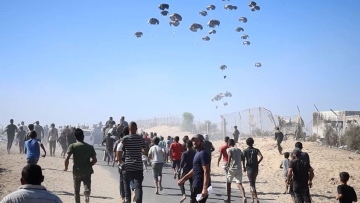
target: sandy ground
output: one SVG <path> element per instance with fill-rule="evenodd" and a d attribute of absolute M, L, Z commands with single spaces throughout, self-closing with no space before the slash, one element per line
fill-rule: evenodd
<path fill-rule="evenodd" d="M 315 171 L 315 177 L 313 181 L 313 187 L 311 190 L 313 200 L 317 203 L 321 203 L 336 202 L 334 198 L 336 194 L 336 188 L 339 183 L 338 178 L 340 172 L 344 171 L 348 172 L 352 176 L 349 185 L 353 186 L 356 192 L 360 192 L 360 169 L 360 156 L 352 152 L 319 146 L 315 143 L 305 142 L 303 151 L 308 152 L 311 160 L 312 166 Z M 285 191 L 285 185 L 282 171 L 279 167 L 284 157 L 278 153 L 275 140 L 268 138 L 255 138 L 255 147 L 261 150 L 264 157 L 263 161 L 260 165 L 260 170 L 257 181 L 257 189 L 259 193 L 259 198 L 263 199 L 272 200 L 275 202 L 291 202 L 291 198 L 290 195 L 281 194 Z M 213 155 L 212 162 L 212 180 L 223 181 L 224 179 L 221 167 L 216 167 L 217 164 L 218 150 L 223 143 L 222 141 L 216 141 L 212 143 L 217 150 Z M 295 143 L 293 140 L 282 143 L 282 145 L 284 150 L 289 152 L 293 150 Z M 244 186 L 247 191 L 251 190 L 247 182 L 247 177 L 244 177 Z M 244 140 L 240 140 L 239 148 L 244 149 L 247 147 Z"/>
<path fill-rule="evenodd" d="M 338 177 L 340 172 L 345 171 L 351 174 L 351 178 L 348 184 L 352 186 L 360 197 L 360 155 L 355 153 L 339 149 L 320 146 L 313 142 L 303 142 L 304 147 L 303 151 L 308 152 L 311 160 L 311 164 L 315 171 L 315 177 L 313 181 L 313 186 L 311 192 L 314 202 L 319 203 L 337 202 L 334 198 L 337 192 L 336 188 L 339 183 Z M 255 147 L 260 149 L 264 157 L 263 161 L 260 165 L 260 170 L 257 181 L 257 187 L 260 199 L 265 199 L 274 202 L 282 202 L 291 203 L 291 196 L 283 194 L 285 190 L 285 181 L 282 174 L 282 170 L 279 167 L 284 157 L 278 153 L 275 141 L 271 138 L 255 138 Z M 223 145 L 223 141 L 212 141 L 216 150 L 212 156 L 212 181 L 224 181 L 223 172 L 221 166 L 217 168 L 217 159 L 219 154 L 218 150 Z M 159 135 L 176 135 L 181 137 L 186 134 L 193 135 L 186 132 L 180 132 L 179 127 L 172 127 L 170 131 L 166 126 L 158 126 L 145 131 L 158 132 Z M 285 152 L 290 152 L 294 149 L 295 141 L 291 140 L 287 140 L 281 144 Z M 242 150 L 246 148 L 245 139 L 241 139 L 238 147 Z M 246 191 L 250 190 L 247 177 L 243 176 Z M 233 184 L 233 192 L 239 192 L 235 188 L 235 184 Z"/>
<path fill-rule="evenodd" d="M 42 185 L 46 187 L 50 191 L 59 196 L 64 203 L 74 202 L 73 190 L 72 167 L 72 160 L 70 163 L 68 172 L 63 171 L 64 167 L 64 159 L 60 158 L 60 152 L 57 152 L 56 157 L 47 157 L 43 159 L 40 159 L 38 164 L 42 167 L 45 179 Z M 6 151 L 6 145 L 0 142 L 0 200 L 8 194 L 16 190 L 20 185 L 21 170 L 26 164 L 26 159 L 24 154 L 20 155 L 17 147 L 12 149 L 12 154 L 8 155 Z M 118 181 L 111 178 L 110 173 L 105 169 L 98 165 L 94 165 L 94 170 L 95 172 L 92 177 L 92 186 L 91 203 L 110 203 L 119 202 Z M 81 189 L 81 195 L 83 192 L 83 185 Z M 103 164 L 102 160 L 97 160 L 102 164 Z M 98 154 L 98 159 L 102 156 Z M 83 195 L 81 200 L 84 202 Z"/>

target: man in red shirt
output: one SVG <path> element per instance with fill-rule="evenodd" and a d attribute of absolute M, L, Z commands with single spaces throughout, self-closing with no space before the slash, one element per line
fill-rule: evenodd
<path fill-rule="evenodd" d="M 225 167 L 228 161 L 228 154 L 226 150 L 229 148 L 228 145 L 229 138 L 227 135 L 224 140 L 226 142 L 221 147 L 219 151 L 220 153 L 218 159 L 217 167 L 218 165 L 218 168 L 221 160 L 222 158 L 223 160 L 223 164 L 222 166 L 224 170 L 225 176 L 227 173 L 227 171 Z"/>
<path fill-rule="evenodd" d="M 180 137 L 176 136 L 173 143 L 170 146 L 170 157 L 172 161 L 172 166 L 174 173 L 174 178 L 175 180 L 177 175 L 179 180 L 180 178 L 180 167 L 181 157 L 183 149 L 181 144 L 179 142 L 179 138 Z"/>

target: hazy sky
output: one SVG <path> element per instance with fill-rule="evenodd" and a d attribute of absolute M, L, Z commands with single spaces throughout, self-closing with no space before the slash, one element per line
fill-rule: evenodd
<path fill-rule="evenodd" d="M 0 0 L 0 115 L 0 123 L 5 125 L 11 117 L 17 123 L 23 120 L 28 123 L 38 120 L 43 124 L 53 122 L 60 124 L 93 123 L 106 120 L 112 115 L 117 122 L 123 114 L 130 120 L 172 113 L 180 115 L 187 110 L 202 120 L 220 121 L 219 115 L 262 105 L 277 115 L 295 115 L 299 106 L 306 122 L 310 122 L 315 103 L 322 110 L 360 110 L 359 106 L 360 14 L 360 0 L 278 1 L 258 0 L 261 11 L 251 12 L 245 0 L 222 1 L 218 0 L 196 1 L 169 0 L 165 1 L 141 0 L 126 1 L 64 0 L 59 1 L 39 0 Z M 158 3 L 170 3 L 170 13 L 176 12 L 183 16 L 183 20 L 178 28 L 168 26 L 168 17 L 161 17 Z M 209 19 L 219 19 L 221 23 L 216 35 L 210 36 L 211 40 L 207 42 L 200 40 L 210 29 L 205 25 Z M 217 93 L 228 90 L 234 96 L 226 100 L 230 104 L 224 107 L 220 101 L 218 110 L 210 99 Z M 250 46 L 244 46 L 240 37 L 242 33 L 235 32 L 235 27 L 243 27 L 249 36 Z M 199 16 L 199 11 L 204 10 L 211 3 L 218 7 L 206 17 Z M 204 30 L 195 34 L 188 28 L 194 22 L 204 24 Z M 237 11 L 227 11 L 222 8 L 226 2 L 238 6 Z M 151 16 L 160 19 L 160 25 L 152 26 L 146 23 Z M 219 67 L 223 64 L 228 65 L 225 79 Z M 141 38 L 134 38 L 135 31 L 142 31 L 145 35 Z M 245 16 L 249 19 L 246 24 L 239 22 L 237 18 Z M 262 62 L 262 68 L 253 67 L 256 62 Z"/>

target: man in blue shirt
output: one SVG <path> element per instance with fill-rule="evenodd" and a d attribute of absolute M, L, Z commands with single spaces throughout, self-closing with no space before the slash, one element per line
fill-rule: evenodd
<path fill-rule="evenodd" d="M 206 151 L 203 146 L 204 144 L 204 136 L 200 134 L 196 134 L 192 139 L 192 140 L 194 147 L 197 151 L 193 161 L 193 167 L 191 171 L 178 181 L 179 186 L 183 185 L 185 181 L 192 177 L 193 181 L 191 193 L 191 202 L 201 203 L 205 203 L 208 197 L 208 193 L 207 188 L 211 185 L 210 180 L 210 167 L 209 169 L 210 161 L 210 155 Z M 198 194 L 202 194 L 202 198 L 198 201 L 196 198 Z"/>
<path fill-rule="evenodd" d="M 36 165 L 39 159 L 40 155 L 40 147 L 43 149 L 44 153 L 43 157 L 45 158 L 46 155 L 46 151 L 42 143 L 37 139 L 36 140 L 37 135 L 35 131 L 31 131 L 29 135 L 30 139 L 25 142 L 27 164 L 34 164 Z"/>

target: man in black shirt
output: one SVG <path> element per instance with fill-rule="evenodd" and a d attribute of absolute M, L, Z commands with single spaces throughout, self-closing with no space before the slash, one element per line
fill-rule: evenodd
<path fill-rule="evenodd" d="M 308 162 L 301 160 L 301 151 L 297 149 L 295 149 L 292 154 L 293 158 L 293 159 L 290 163 L 290 165 L 288 171 L 288 175 L 286 181 L 287 184 L 290 184 L 291 177 L 293 179 L 292 183 L 296 201 L 298 203 L 310 203 L 311 201 L 308 191 L 308 188 L 312 186 L 312 180 L 314 176 L 313 170 Z"/>
<path fill-rule="evenodd" d="M 20 140 L 19 141 L 19 147 L 20 153 L 24 153 L 24 148 L 25 140 L 26 132 L 23 128 L 23 126 L 21 126 L 20 125 L 19 130 L 16 135 L 16 139 Z"/>
<path fill-rule="evenodd" d="M 187 142 L 189 139 L 190 138 L 186 135 L 185 135 L 182 140 L 183 140 L 182 148 L 183 146 L 183 152 L 187 151 Z"/>
<path fill-rule="evenodd" d="M 252 196 L 252 202 L 255 202 L 256 199 L 258 203 L 259 202 L 256 189 L 256 179 L 258 174 L 259 166 L 260 162 L 263 160 L 263 156 L 260 151 L 259 149 L 253 147 L 254 143 L 254 139 L 250 137 L 246 139 L 246 144 L 249 146 L 243 152 L 245 159 L 242 160 L 243 164 L 244 172 L 247 172 L 247 174 L 250 184 L 250 188 Z M 259 161 L 258 157 L 260 157 Z M 246 159 L 246 163 L 245 165 L 245 161 Z"/>
<path fill-rule="evenodd" d="M 187 151 L 183 152 L 181 158 L 180 167 L 182 170 L 182 178 L 189 172 L 192 170 L 193 166 L 193 160 L 196 153 L 195 149 L 194 151 L 193 148 L 193 144 L 191 140 L 187 140 L 186 143 Z M 180 186 L 182 195 L 183 196 L 180 202 L 184 202 L 186 198 L 184 183 Z M 190 183 L 190 192 L 192 189 L 192 185 L 193 181 L 192 177 L 188 179 Z"/>
<path fill-rule="evenodd" d="M 7 132 L 7 137 L 8 141 L 7 144 L 7 148 L 8 154 L 10 154 L 10 150 L 12 146 L 13 141 L 15 137 L 15 134 L 18 130 L 17 126 L 13 124 L 14 122 L 14 120 L 12 119 L 10 119 L 10 124 L 8 125 L 3 133 Z"/>
<path fill-rule="evenodd" d="M 280 131 L 279 127 L 276 127 L 275 135 L 275 139 L 277 142 L 277 147 L 280 154 L 282 155 L 282 150 L 281 143 L 283 140 L 284 136 L 282 132 Z"/>

